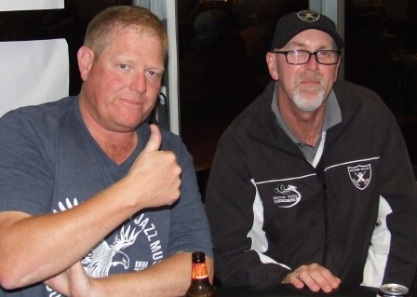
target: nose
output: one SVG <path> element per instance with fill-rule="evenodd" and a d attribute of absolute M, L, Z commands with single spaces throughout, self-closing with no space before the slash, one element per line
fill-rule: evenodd
<path fill-rule="evenodd" d="M 307 68 L 312 70 L 316 70 L 318 67 L 318 63 L 316 54 L 311 54 L 309 59 L 306 65 L 307 65 Z"/>
<path fill-rule="evenodd" d="M 144 74 L 142 73 L 134 73 L 136 74 L 132 75 L 131 80 L 129 87 L 132 90 L 138 93 L 144 93 L 146 90 L 146 78 Z"/>

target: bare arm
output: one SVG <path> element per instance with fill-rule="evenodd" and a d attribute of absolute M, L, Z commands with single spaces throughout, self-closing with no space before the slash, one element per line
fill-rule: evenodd
<path fill-rule="evenodd" d="M 96 297 L 139 296 L 183 296 L 190 284 L 191 278 L 191 253 L 185 253 L 181 252 L 172 256 L 160 263 L 139 272 L 135 272 L 113 275 L 105 278 L 97 279 L 90 278 L 85 274 L 81 265 L 77 264 L 64 273 L 54 278 L 47 281 L 46 283 L 57 291 L 65 295 L 81 297 L 88 297 L 92 296 Z M 213 277 L 213 260 L 206 256 L 206 260 L 211 280 Z"/>
<path fill-rule="evenodd" d="M 118 182 L 92 197 L 84 203 L 64 212 L 33 217 L 21 212 L 6 212 L 0 213 L 0 259 L 0 284 L 6 288 L 15 288 L 42 281 L 70 267 L 84 256 L 109 233 L 124 221 L 138 211 L 145 208 L 171 204 L 177 200 L 179 196 L 180 178 L 181 170 L 176 161 L 175 155 L 171 152 L 158 151 L 161 141 L 161 136 L 158 129 L 154 125 L 151 137 L 143 152 L 140 154 L 127 175 Z"/>

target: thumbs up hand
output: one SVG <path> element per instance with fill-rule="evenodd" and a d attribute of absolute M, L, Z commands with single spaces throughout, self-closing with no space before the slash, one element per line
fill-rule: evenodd
<path fill-rule="evenodd" d="M 155 151 L 158 151 L 161 145 L 162 139 L 162 137 L 159 129 L 156 125 L 152 124 L 150 126 L 151 134 L 149 139 L 147 143 L 142 152 L 143 153 Z"/>
<path fill-rule="evenodd" d="M 132 194 L 138 201 L 140 208 L 156 207 L 166 205 L 171 205 L 179 198 L 181 179 L 180 181 L 181 169 L 177 162 L 175 154 L 169 151 L 160 151 L 159 149 L 162 141 L 162 137 L 159 128 L 155 125 L 150 125 L 151 133 L 150 138 L 145 147 L 135 161 L 130 169 L 127 177 L 132 188 Z"/>

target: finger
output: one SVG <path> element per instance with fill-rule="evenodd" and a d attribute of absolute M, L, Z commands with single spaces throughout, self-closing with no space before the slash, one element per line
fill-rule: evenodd
<path fill-rule="evenodd" d="M 341 283 L 341 282 L 340 278 L 339 278 L 335 276 L 330 273 L 330 276 L 326 277 L 329 284 L 332 290 L 333 290 L 339 287 Z"/>
<path fill-rule="evenodd" d="M 326 269 L 319 269 L 315 270 L 307 271 L 303 274 L 304 276 L 306 285 L 313 291 L 316 291 L 321 290 L 326 293 L 329 293 L 338 287 L 340 283 L 339 284 L 339 279 L 332 274 Z"/>
<path fill-rule="evenodd" d="M 293 272 L 288 274 L 283 281 L 283 283 L 290 284 L 291 284 L 295 287 L 299 289 L 301 289 L 304 287 L 304 283 L 299 277 L 296 271 Z"/>
<path fill-rule="evenodd" d="M 293 274 L 292 272 L 291 283 L 291 284 L 295 286 L 296 288 L 300 289 L 304 288 L 305 285 L 298 272 L 294 272 Z"/>
<path fill-rule="evenodd" d="M 316 271 L 320 273 L 319 277 L 319 281 L 317 281 L 322 288 L 323 291 L 328 292 L 332 291 L 334 289 L 338 288 L 341 282 L 339 278 L 334 275 L 327 269 L 319 269 L 321 270 Z"/>
<path fill-rule="evenodd" d="M 148 127 L 150 127 L 151 133 L 150 137 L 143 151 L 144 152 L 156 151 L 159 150 L 160 146 L 161 146 L 162 138 L 159 128 L 156 125 L 152 124 Z"/>
<path fill-rule="evenodd" d="M 314 292 L 318 292 L 321 288 L 314 279 L 313 279 L 308 270 L 299 270 L 296 274 L 297 278 L 305 284 L 310 290 Z"/>

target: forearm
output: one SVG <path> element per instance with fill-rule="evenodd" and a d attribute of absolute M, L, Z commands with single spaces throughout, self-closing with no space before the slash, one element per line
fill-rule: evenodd
<path fill-rule="evenodd" d="M 123 198 L 123 183 L 118 183 L 103 191 L 84 203 L 62 212 L 34 217 L 18 212 L 7 212 L 0 214 L 0 257 L 4 260 L 0 261 L 0 280 L 4 286 L 19 287 L 41 281 L 68 268 L 83 257 L 112 230 L 134 213 L 135 209 L 127 203 L 128 197 Z M 115 196 L 118 200 L 115 204 Z"/>
<path fill-rule="evenodd" d="M 143 296 L 141 297 L 152 296 L 183 296 L 190 285 L 191 279 L 191 253 L 184 253 L 180 252 L 172 256 L 160 263 L 141 271 L 132 273 L 112 275 L 102 279 L 97 279 L 95 282 L 93 296 L 98 297 Z M 206 260 L 211 278 L 213 275 L 213 261 L 207 256 Z"/>
<path fill-rule="evenodd" d="M 394 209 L 387 219 L 389 234 L 390 232 L 389 252 L 385 269 L 383 284 L 389 282 L 403 284 L 407 286 L 411 285 L 413 279 L 415 275 L 417 259 L 417 232 L 415 227 L 417 224 L 417 218 L 416 203 L 407 204 L 407 206 L 400 210 Z M 377 249 L 380 242 L 373 244 Z"/>
<path fill-rule="evenodd" d="M 379 260 L 378 266 L 382 262 L 386 265 L 383 282 L 392 282 L 406 285 L 410 285 L 415 274 L 415 269 L 417 261 L 417 230 L 415 227 L 417 224 L 417 188 L 414 175 L 409 160 L 405 144 L 400 131 L 396 125 L 393 125 L 394 133 L 386 133 L 391 135 L 387 138 L 381 159 L 385 160 L 381 169 L 383 182 L 381 188 L 381 197 L 384 200 L 379 202 L 379 217 L 383 218 L 382 222 L 379 222 L 374 231 L 374 236 L 376 231 L 386 224 L 387 231 L 390 236 L 380 237 L 375 237 L 376 242 L 372 242 L 371 249 L 373 247 L 376 253 L 380 255 L 385 256 L 388 249 L 388 258 L 386 264 Z M 381 245 L 385 242 L 380 238 L 389 239 L 388 246 L 385 250 Z"/>
<path fill-rule="evenodd" d="M 245 252 L 238 257 L 237 257 L 235 261 L 224 263 L 225 261 L 220 258 L 216 258 L 219 263 L 218 263 L 215 268 L 222 267 L 223 272 L 219 273 L 221 276 L 221 280 L 225 286 L 231 286 L 249 285 L 268 284 L 278 284 L 283 282 L 284 278 L 292 271 L 277 263 L 263 263 L 260 261 L 258 256 L 254 255 L 252 251 L 249 252 Z"/>

